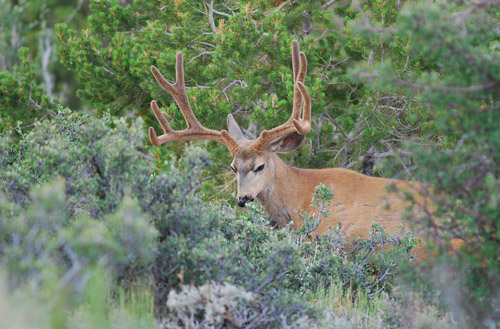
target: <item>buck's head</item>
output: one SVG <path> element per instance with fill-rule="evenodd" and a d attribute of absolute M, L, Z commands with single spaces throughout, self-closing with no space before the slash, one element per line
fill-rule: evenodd
<path fill-rule="evenodd" d="M 257 140 L 249 140 L 245 138 L 232 115 L 229 115 L 227 122 L 230 136 L 237 142 L 238 148 L 232 151 L 233 159 L 230 166 L 235 173 L 237 178 L 238 196 L 238 205 L 243 208 L 246 202 L 253 201 L 263 190 L 272 189 L 274 186 L 275 168 L 274 153 L 288 153 L 293 151 L 302 143 L 304 136 L 296 131 L 293 124 L 287 126 L 283 125 L 281 130 L 274 129 L 270 131 L 263 131 Z M 298 123 L 303 123 L 303 119 L 301 122 L 294 121 Z"/>
<path fill-rule="evenodd" d="M 158 137 L 151 126 L 149 132 L 150 140 L 155 146 L 172 141 L 200 139 L 214 140 L 225 145 L 234 157 L 230 167 L 237 174 L 238 190 L 238 205 L 244 207 L 246 202 L 252 201 L 264 190 L 273 187 L 275 172 L 275 153 L 289 153 L 297 148 L 311 128 L 311 99 L 307 90 L 303 83 L 307 72 L 307 62 L 304 52 L 299 52 L 298 43 L 294 40 L 292 44 L 292 56 L 294 83 L 293 111 L 287 122 L 270 130 L 264 130 L 256 140 L 247 140 L 231 114 L 227 119 L 228 130 L 217 131 L 205 128 L 196 118 L 191 109 L 185 88 L 182 53 L 177 53 L 176 70 L 176 83 L 171 85 L 154 66 L 150 68 L 159 84 L 174 97 L 187 123 L 187 129 L 180 131 L 174 131 L 170 126 L 154 100 L 151 104 L 154 113 L 165 133 Z"/>

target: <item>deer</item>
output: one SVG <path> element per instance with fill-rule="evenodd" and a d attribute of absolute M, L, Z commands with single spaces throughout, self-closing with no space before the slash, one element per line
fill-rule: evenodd
<path fill-rule="evenodd" d="M 210 140 L 226 145 L 233 158 L 230 168 L 236 173 L 237 187 L 237 205 L 243 208 L 247 202 L 257 200 L 271 217 L 282 227 L 290 225 L 296 230 L 300 229 L 303 223 L 299 210 L 311 211 L 311 199 L 316 186 L 323 183 L 334 192 L 334 205 L 328 217 L 324 218 L 313 233 L 317 235 L 326 232 L 332 227 L 340 226 L 346 236 L 350 237 L 367 238 L 372 230 L 372 222 L 376 222 L 386 232 L 391 234 L 400 232 L 402 224 L 401 216 L 408 204 L 401 195 L 390 193 L 387 187 L 392 186 L 407 191 L 417 197 L 418 190 L 424 187 L 419 183 L 369 176 L 343 168 L 313 169 L 302 169 L 286 164 L 277 154 L 282 153 L 290 153 L 299 147 L 311 129 L 311 97 L 304 83 L 308 65 L 306 56 L 299 48 L 298 42 L 294 40 L 291 44 L 292 65 L 294 84 L 293 104 L 290 118 L 284 123 L 270 130 L 263 130 L 256 140 L 247 140 L 231 113 L 227 118 L 227 130 L 216 131 L 203 126 L 194 115 L 186 92 L 182 52 L 176 53 L 176 83 L 169 83 L 155 66 L 151 66 L 151 71 L 159 85 L 174 98 L 187 124 L 187 128 L 183 130 L 173 130 L 159 108 L 155 99 L 151 103 L 151 108 L 164 133 L 158 137 L 153 127 L 149 127 L 149 137 L 152 144 L 156 146 L 175 141 L 198 140 Z M 418 258 L 423 256 L 420 244 L 415 250 Z"/>

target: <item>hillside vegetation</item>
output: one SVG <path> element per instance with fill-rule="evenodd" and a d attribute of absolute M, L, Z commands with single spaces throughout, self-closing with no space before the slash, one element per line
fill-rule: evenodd
<path fill-rule="evenodd" d="M 50 0 L 22 1 L 0 0 L 0 110 L 0 328 L 453 328 L 500 328 L 500 5 L 494 0 L 457 1 L 451 0 L 284 1 L 100 0 Z M 183 51 L 189 99 L 199 120 L 210 129 L 226 129 L 226 116 L 232 112 L 248 137 L 287 121 L 292 107 L 293 87 L 290 42 L 297 39 L 310 64 L 305 82 L 312 98 L 312 130 L 298 151 L 283 157 L 286 162 L 305 168 L 344 167 L 374 176 L 426 182 L 431 203 L 423 205 L 408 195 L 409 206 L 399 235 L 387 234 L 374 222 L 369 239 L 349 239 L 338 226 L 314 240 L 303 231 L 274 228 L 270 217 L 254 202 L 242 210 L 236 207 L 229 151 L 215 143 L 197 142 L 151 146 L 146 128 L 158 125 L 148 105 L 155 98 L 175 129 L 183 129 L 185 122 L 173 99 L 159 87 L 148 68 L 154 64 L 168 80 L 175 77 L 175 53 Z M 335 192 L 319 185 L 311 201 L 320 213 L 335 206 Z M 432 257 L 415 263 L 413 247 L 424 241 Z M 451 239 L 461 239 L 464 245 L 456 251 L 451 248 Z M 424 232 L 418 240 L 407 227 Z"/>

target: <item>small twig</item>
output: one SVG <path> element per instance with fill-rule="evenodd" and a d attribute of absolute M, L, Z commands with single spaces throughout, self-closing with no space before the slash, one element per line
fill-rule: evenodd
<path fill-rule="evenodd" d="M 65 23 L 69 25 L 76 15 L 81 9 L 84 1 L 82 0 L 78 0 L 78 1 L 77 5 L 73 11 L 66 20 Z"/>
<path fill-rule="evenodd" d="M 223 6 L 228 10 L 234 15 L 235 10 L 227 6 L 226 4 L 222 3 L 222 7 Z"/>
<path fill-rule="evenodd" d="M 111 71 L 108 69 L 104 67 L 103 66 L 103 70 L 108 73 L 114 76 L 115 74 Z"/>
<path fill-rule="evenodd" d="M 202 56 L 209 55 L 211 55 L 215 53 L 215 51 L 204 51 L 206 52 L 201 52 L 201 53 L 193 57 L 187 64 L 191 64 L 194 60 Z"/>
<path fill-rule="evenodd" d="M 128 31 L 122 31 L 119 33 L 123 34 L 127 34 L 140 33 L 144 33 L 144 30 L 132 30 Z M 172 35 L 168 33 L 169 37 L 170 36 Z"/>
<path fill-rule="evenodd" d="M 235 80 L 233 81 L 225 87 L 217 97 L 217 98 L 221 96 L 223 94 L 225 95 L 228 102 L 229 102 L 229 99 L 225 93 L 226 91 L 227 90 L 239 82 L 240 86 L 244 86 L 244 83 L 240 80 Z"/>
<path fill-rule="evenodd" d="M 39 41 L 40 49 L 42 52 L 42 75 L 44 79 L 46 88 L 46 93 L 49 95 L 50 101 L 53 105 L 54 99 L 53 90 L 54 84 L 53 80 L 49 71 L 50 58 L 52 51 L 51 43 L 51 39 L 49 35 L 41 37 Z"/>
<path fill-rule="evenodd" d="M 211 28 L 213 33 L 215 34 L 216 32 L 216 28 L 213 13 L 214 15 L 213 0 L 211 0 L 209 5 L 205 2 L 209 10 L 208 17 Z"/>
<path fill-rule="evenodd" d="M 255 293 L 259 293 L 261 290 L 274 281 L 277 280 L 281 279 L 283 276 L 289 273 L 289 270 L 287 270 L 277 275 L 276 276 L 276 272 L 271 278 L 267 278 L 254 292 Z"/>
<path fill-rule="evenodd" d="M 335 3 L 337 1 L 335 0 L 331 0 L 321 6 L 320 7 L 320 8 L 318 9 L 323 10 L 329 7 Z"/>
<path fill-rule="evenodd" d="M 236 177 L 235 176 L 232 180 L 221 189 L 219 189 L 216 193 L 212 195 L 212 198 L 219 194 L 223 192 L 231 186 L 236 181 Z"/>
<path fill-rule="evenodd" d="M 281 4 L 275 9 L 271 12 L 265 15 L 266 17 L 270 16 L 276 12 L 282 9 L 285 5 L 289 4 L 289 0 L 286 0 L 288 1 L 284 2 Z"/>
<path fill-rule="evenodd" d="M 226 13 L 217 11 L 218 10 L 213 9 L 213 13 L 215 13 L 215 14 L 231 18 L 233 16 Z"/>
<path fill-rule="evenodd" d="M 200 45 L 208 46 L 214 48 L 216 48 L 216 46 L 210 43 L 206 42 L 200 42 L 202 41 L 198 42 Z"/>

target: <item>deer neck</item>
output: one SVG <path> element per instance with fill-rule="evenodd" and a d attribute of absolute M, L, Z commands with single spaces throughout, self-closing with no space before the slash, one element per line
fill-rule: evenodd
<path fill-rule="evenodd" d="M 300 194 L 304 193 L 303 187 L 309 185 L 304 181 L 305 177 L 299 173 L 304 169 L 299 169 L 288 165 L 275 154 L 270 157 L 268 162 L 272 171 L 272 177 L 266 188 L 259 193 L 256 198 L 262 205 L 266 211 L 278 222 L 281 227 L 286 226 L 289 222 L 294 222 L 294 227 L 301 227 L 301 222 L 299 212 L 303 206 L 301 203 L 302 198 Z"/>

